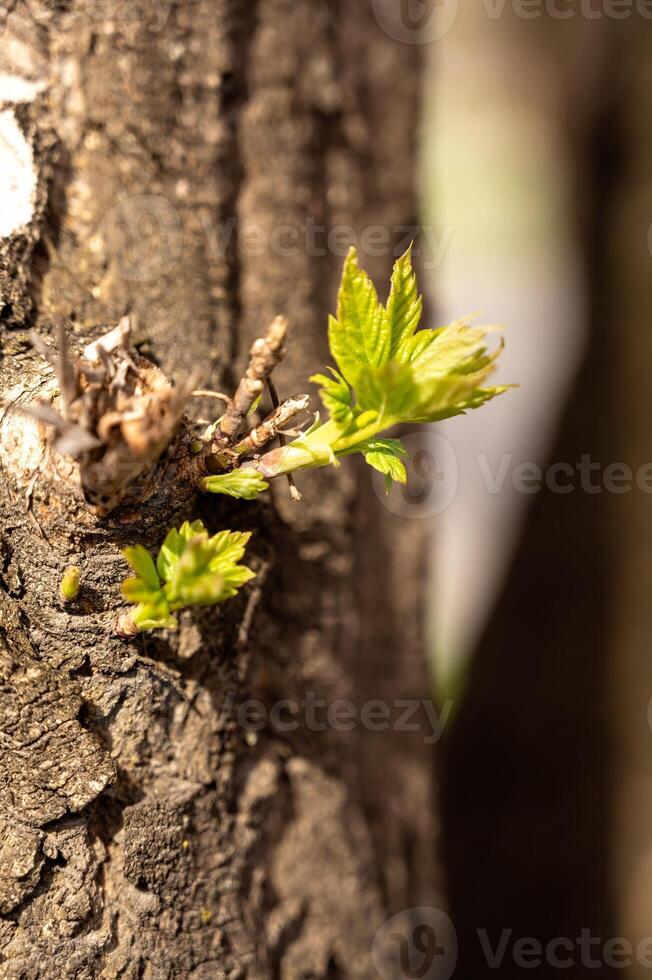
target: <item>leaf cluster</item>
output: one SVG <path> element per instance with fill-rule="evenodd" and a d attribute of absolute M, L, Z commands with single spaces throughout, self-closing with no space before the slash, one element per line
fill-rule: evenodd
<path fill-rule="evenodd" d="M 125 598 L 136 605 L 131 618 L 138 631 L 162 628 L 175 629 L 178 624 L 174 613 L 182 608 L 213 605 L 236 595 L 239 588 L 253 578 L 255 573 L 240 563 L 251 533 L 223 531 L 211 537 L 200 520 L 185 523 L 179 529 L 170 529 L 159 551 L 155 563 L 149 552 L 141 545 L 126 548 L 122 554 L 137 575 L 122 582 L 122 591 Z"/>
<path fill-rule="evenodd" d="M 406 483 L 405 450 L 399 439 L 378 438 L 397 424 L 435 423 L 478 407 L 506 390 L 505 386 L 487 387 L 485 383 L 492 371 L 501 346 L 490 352 L 485 341 L 492 328 L 473 327 L 467 318 L 438 329 L 419 329 L 424 306 L 412 265 L 411 248 L 395 263 L 387 303 L 383 305 L 369 276 L 359 266 L 355 249 L 351 249 L 345 263 L 338 299 L 337 315 L 329 318 L 329 346 L 337 367 L 329 367 L 329 374 L 317 374 L 311 380 L 320 386 L 320 397 L 330 418 L 315 425 L 276 456 L 273 474 L 334 463 L 343 455 L 362 453 L 368 464 L 384 474 L 389 489 L 393 481 Z"/>

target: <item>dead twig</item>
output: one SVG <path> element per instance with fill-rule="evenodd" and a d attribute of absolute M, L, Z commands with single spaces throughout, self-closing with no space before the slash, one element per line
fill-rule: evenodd
<path fill-rule="evenodd" d="M 257 339 L 251 347 L 249 364 L 236 392 L 219 424 L 217 437 L 214 441 L 219 448 L 224 448 L 233 442 L 245 424 L 247 416 L 256 400 L 263 392 L 265 383 L 283 356 L 288 324 L 286 317 L 279 316 L 272 321 L 264 337 Z"/>
<path fill-rule="evenodd" d="M 301 412 L 308 409 L 310 400 L 308 394 L 301 394 L 289 398 L 283 402 L 244 438 L 234 448 L 234 452 L 239 456 L 247 455 L 255 452 L 279 436 L 280 431 L 286 426 L 288 422 Z"/>

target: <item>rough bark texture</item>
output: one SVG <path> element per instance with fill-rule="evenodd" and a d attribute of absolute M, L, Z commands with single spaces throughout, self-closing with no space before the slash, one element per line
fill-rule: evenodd
<path fill-rule="evenodd" d="M 145 509 L 102 520 L 89 515 L 62 476 L 59 490 L 38 478 L 41 445 L 5 413 L 1 426 L 2 591 L 0 595 L 0 958 L 2 977 L 370 977 L 373 934 L 390 912 L 432 899 L 434 851 L 429 751 L 421 735 L 325 731 L 244 733 L 231 706 L 248 698 L 301 700 L 309 691 L 327 701 L 428 696 L 420 642 L 421 532 L 386 513 L 353 465 L 303 478 L 304 503 L 292 503 L 283 484 L 274 488 L 274 506 L 154 496 Z M 418 75 L 414 48 L 394 44 L 378 28 L 368 2 L 200 0 L 162 6 L 116 2 L 10 3 L 0 11 L 3 45 L 41 92 L 14 109 L 34 153 L 38 186 L 33 223 L 0 243 L 4 399 L 32 400 L 52 378 L 27 345 L 26 328 L 33 320 L 45 335 L 54 316 L 70 317 L 76 346 L 129 312 L 137 322 L 136 341 L 175 379 L 199 366 L 212 386 L 231 385 L 251 342 L 276 313 L 288 314 L 294 327 L 289 356 L 275 380 L 286 395 L 326 361 L 325 314 L 332 306 L 340 256 L 278 255 L 268 246 L 254 255 L 221 238 L 228 218 L 272 232 L 281 225 L 398 224 L 411 217 L 413 148 Z M 250 563 L 262 572 L 259 590 L 184 621 L 177 635 L 121 640 L 113 632 L 125 567 L 118 548 L 137 541 L 154 549 L 172 522 L 201 516 L 210 528 L 253 529 Z M 73 563 L 82 567 L 82 589 L 74 606 L 62 606 L 58 591 L 63 569 Z M 374 274 L 388 272 L 387 257 L 369 265 Z"/>

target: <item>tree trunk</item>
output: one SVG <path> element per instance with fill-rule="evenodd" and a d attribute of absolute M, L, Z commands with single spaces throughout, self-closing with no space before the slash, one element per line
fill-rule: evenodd
<path fill-rule="evenodd" d="M 594 65 L 586 84 L 565 107 L 577 163 L 577 217 L 584 247 L 589 305 L 589 347 L 547 464 L 569 464 L 575 471 L 573 493 L 560 493 L 547 486 L 534 501 L 511 572 L 479 647 L 469 688 L 448 747 L 443 782 L 443 814 L 452 887 L 450 896 L 462 952 L 459 965 L 465 974 L 478 978 L 495 974 L 476 938 L 480 925 L 497 942 L 503 929 L 512 929 L 512 940 L 530 935 L 543 945 L 568 936 L 576 947 L 556 960 L 548 953 L 537 975 L 557 977 L 565 958 L 575 976 L 648 976 L 652 873 L 650 697 L 651 686 L 649 568 L 652 533 L 649 482 L 650 385 L 639 381 L 641 366 L 649 363 L 652 188 L 652 143 L 649 134 L 651 24 L 642 16 L 623 21 L 583 22 L 582 56 L 585 68 Z M 522 969 L 506 957 L 500 976 L 521 976 Z M 502 830 L 488 843 L 487 827 Z M 611 956 L 612 945 L 632 951 Z M 582 935 L 592 940 L 590 948 L 580 946 Z M 555 25 L 566 36 L 566 20 Z"/>
<path fill-rule="evenodd" d="M 419 521 L 402 524 L 382 508 L 353 463 L 302 478 L 303 503 L 295 504 L 279 480 L 271 505 L 156 494 L 139 508 L 98 518 L 70 491 L 67 471 L 57 483 L 42 479 L 42 448 L 20 416 L 4 411 L 0 436 L 2 531 L 0 739 L 0 960 L 4 977 L 369 977 L 374 933 L 392 911 L 430 902 L 435 881 L 430 751 L 421 734 L 344 732 L 317 707 L 315 725 L 310 703 L 428 696 L 420 639 L 423 551 Z M 327 362 L 326 323 L 342 258 L 325 247 L 318 226 L 395 226 L 412 218 L 412 177 L 418 77 L 415 48 L 391 42 L 375 21 L 370 4 L 308 0 L 201 0 L 168 6 L 120 0 L 10 3 L 2 12 L 4 89 L 3 134 L 15 179 L 16 226 L 5 227 L 0 245 L 0 305 L 3 322 L 3 402 L 33 401 L 52 379 L 26 341 L 31 323 L 46 337 L 55 318 L 67 317 L 75 350 L 130 313 L 138 350 L 155 358 L 169 378 L 184 381 L 198 367 L 203 385 L 231 390 L 249 346 L 276 313 L 286 313 L 294 326 L 285 363 L 275 378 L 285 394 L 304 389 L 307 377 Z M 169 527 L 200 516 L 212 532 L 227 527 L 255 531 L 248 554 L 259 580 L 239 599 L 182 620 L 178 634 L 146 634 L 128 641 L 115 634 L 126 543 L 157 547 Z M 292 732 L 270 719 L 269 708 L 281 700 L 307 701 Z M 82 568 L 81 591 L 73 605 L 61 601 L 58 583 L 70 563 Z M 250 698 L 264 703 L 265 728 L 246 728 L 240 706 Z M 388 273 L 390 254 L 366 263 L 373 274 Z M 291 236 L 317 227 L 317 250 Z M 21 220 L 21 194 L 32 213 Z"/>
<path fill-rule="evenodd" d="M 634 949 L 629 970 L 621 971 L 631 980 L 649 976 L 652 867 L 652 833 L 650 816 L 652 805 L 652 661 L 650 655 L 651 611 L 649 597 L 649 574 L 652 545 L 652 508 L 650 474 L 650 385 L 637 383 L 640 365 L 651 363 L 650 317 L 652 254 L 652 140 L 649 127 L 652 38 L 652 24 L 645 20 L 621 29 L 613 60 L 620 68 L 613 114 L 618 167 L 604 238 L 612 275 L 605 281 L 601 294 L 603 323 L 612 330 L 609 427 L 611 459 L 624 462 L 632 470 L 632 491 L 610 496 L 608 513 L 611 547 L 609 577 L 611 603 L 607 634 L 613 651 L 607 677 L 609 730 L 611 737 L 611 766 L 614 789 L 610 814 L 614 844 L 609 858 L 619 935 L 625 936 Z"/>

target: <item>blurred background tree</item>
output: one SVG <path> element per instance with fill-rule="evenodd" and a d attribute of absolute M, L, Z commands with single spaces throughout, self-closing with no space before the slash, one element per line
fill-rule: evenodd
<path fill-rule="evenodd" d="M 460 9 L 453 27 L 433 46 L 422 180 L 426 221 L 453 229 L 449 247 L 432 275 L 441 322 L 454 310 L 484 308 L 489 320 L 507 323 L 507 352 L 500 374 L 523 385 L 506 401 L 444 433 L 455 446 L 460 474 L 459 494 L 435 524 L 433 623 L 435 669 L 445 688 L 462 694 L 445 749 L 444 812 L 446 862 L 454 919 L 460 940 L 459 976 L 492 975 L 476 932 L 485 927 L 496 945 L 503 929 L 539 940 L 578 936 L 625 937 L 633 946 L 652 931 L 652 748 L 648 704 L 652 691 L 650 590 L 652 501 L 635 483 L 629 493 L 587 492 L 575 475 L 573 493 L 517 493 L 511 477 L 519 463 L 578 465 L 587 453 L 601 468 L 590 479 L 599 487 L 608 464 L 624 463 L 635 472 L 650 460 L 650 388 L 645 375 L 650 356 L 652 173 L 650 118 L 652 22 L 635 7 L 618 21 L 601 4 L 565 6 L 566 19 L 546 13 L 526 19 L 509 3 L 497 17 L 486 3 Z M 492 494 L 478 466 L 478 454 L 487 454 L 491 473 L 510 455 L 502 490 Z M 523 973 L 507 958 L 500 976 Z M 537 977 L 559 973 L 549 963 L 534 971 Z M 646 967 L 634 964 L 626 975 L 647 976 Z M 577 961 L 572 976 L 590 970 Z"/>

